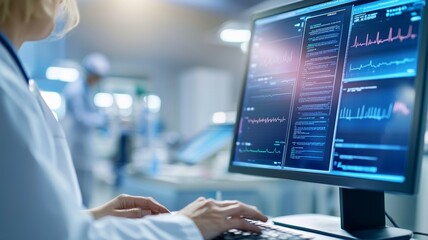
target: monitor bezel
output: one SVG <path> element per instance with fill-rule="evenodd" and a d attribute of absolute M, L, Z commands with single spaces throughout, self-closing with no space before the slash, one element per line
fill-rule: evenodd
<path fill-rule="evenodd" d="M 428 29 L 428 8 L 426 0 L 425 1 L 425 6 L 422 12 L 421 33 L 419 45 L 418 68 L 415 80 L 415 102 L 410 137 L 408 156 L 408 164 L 405 173 L 405 181 L 401 183 L 359 178 L 355 177 L 333 175 L 295 171 L 283 169 L 279 170 L 262 168 L 237 166 L 233 165 L 238 134 L 238 125 L 240 121 L 248 76 L 248 70 L 250 62 L 251 50 L 254 35 L 252 34 L 249 45 L 246 62 L 243 85 L 241 91 L 237 114 L 231 153 L 228 171 L 234 173 L 239 173 L 260 176 L 286 179 L 325 184 L 333 185 L 343 187 L 385 192 L 397 192 L 411 194 L 415 194 L 420 172 L 420 166 L 423 152 L 426 112 L 426 93 L 428 85 L 425 83 L 428 75 L 427 60 L 427 54 L 428 44 L 423 44 L 428 42 L 428 31 L 422 29 Z M 255 21 L 259 19 L 311 6 L 328 2 L 327 0 L 316 0 L 312 1 L 303 1 L 289 4 L 254 14 L 252 18 L 252 33 L 255 26 Z M 358 1 L 359 2 L 373 2 L 376 0 Z"/>

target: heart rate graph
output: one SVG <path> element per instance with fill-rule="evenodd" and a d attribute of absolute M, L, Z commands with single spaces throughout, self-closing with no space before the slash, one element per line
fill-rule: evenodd
<path fill-rule="evenodd" d="M 376 38 L 372 39 L 370 34 L 368 33 L 366 34 L 365 41 L 361 42 L 360 41 L 357 34 L 357 36 L 355 36 L 354 44 L 350 47 L 352 48 L 367 47 L 373 45 L 380 45 L 386 43 L 392 43 L 397 41 L 402 42 L 406 41 L 407 40 L 411 40 L 416 39 L 418 35 L 417 34 L 413 32 L 413 25 L 409 25 L 408 28 L 407 32 L 404 36 L 403 33 L 402 28 L 398 28 L 398 30 L 394 30 L 393 26 L 389 28 L 388 37 L 384 38 L 381 37 L 381 34 L 379 30 L 376 34 Z"/>
<path fill-rule="evenodd" d="M 247 117 L 245 118 L 248 124 L 256 125 L 261 124 L 267 124 L 278 123 L 282 123 L 286 122 L 287 119 L 283 116 L 281 117 L 268 117 L 260 118 L 262 117 L 257 118 L 253 118 Z"/>
<path fill-rule="evenodd" d="M 349 42 L 347 61 L 345 72 L 345 81 L 350 82 L 387 79 L 394 78 L 414 77 L 416 75 L 419 37 L 420 37 L 420 28 L 419 13 L 415 11 L 407 11 L 400 14 L 400 18 L 396 18 L 388 13 L 386 9 L 372 13 L 373 19 L 365 21 L 354 21 L 354 25 L 351 31 Z"/>
<path fill-rule="evenodd" d="M 250 67 L 251 74 L 255 77 L 282 74 L 288 74 L 296 72 L 298 68 L 299 58 L 300 54 L 301 36 L 284 36 L 283 38 L 279 38 L 276 36 L 270 36 L 262 38 L 254 44 Z"/>
<path fill-rule="evenodd" d="M 274 93 L 270 94 L 263 94 L 251 96 L 251 98 L 256 99 L 264 99 L 271 100 L 272 98 L 276 98 L 280 97 L 280 98 L 285 96 L 289 96 L 291 93 Z"/>
<path fill-rule="evenodd" d="M 277 54 L 279 53 L 273 54 L 271 55 L 261 59 L 260 64 L 261 67 L 269 67 L 273 65 L 281 65 L 290 63 L 294 60 L 292 51 L 284 51 L 284 52 Z"/>
<path fill-rule="evenodd" d="M 265 148 L 267 149 L 252 148 L 246 147 L 244 148 L 240 148 L 239 151 L 241 153 L 251 153 L 268 154 L 280 154 L 283 152 L 276 148 L 272 149 Z"/>
<path fill-rule="evenodd" d="M 389 61 L 385 62 L 373 63 L 373 60 L 370 60 L 369 63 L 365 64 L 359 64 L 361 65 L 357 67 L 353 67 L 350 63 L 349 72 L 355 71 L 358 71 L 363 70 L 367 68 L 371 68 L 375 69 L 387 66 L 397 66 L 415 62 L 417 60 L 414 58 L 404 58 L 400 60 Z"/>
<path fill-rule="evenodd" d="M 345 78 L 348 80 L 361 80 L 382 79 L 387 78 L 408 77 L 416 75 L 416 64 L 417 60 L 413 57 L 403 56 L 407 53 L 401 53 L 403 54 L 395 54 L 399 56 L 384 55 L 377 60 L 365 60 L 363 61 L 359 60 L 350 61 L 345 74 Z M 410 53 L 406 54 L 412 56 L 414 54 Z"/>
<path fill-rule="evenodd" d="M 344 120 L 352 121 L 353 120 L 375 120 L 379 121 L 391 119 L 394 115 L 409 116 L 410 112 L 411 112 L 409 108 L 405 103 L 398 101 L 394 103 L 390 103 L 388 107 L 382 107 L 368 106 L 364 105 L 356 109 L 356 111 L 353 109 L 345 107 L 341 109 L 339 115 L 339 119 Z"/>

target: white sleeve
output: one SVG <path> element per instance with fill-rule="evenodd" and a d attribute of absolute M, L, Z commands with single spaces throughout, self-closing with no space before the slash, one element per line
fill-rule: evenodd
<path fill-rule="evenodd" d="M 201 234 L 193 222 L 187 217 L 176 215 L 162 214 L 164 215 L 145 217 L 141 219 L 120 219 L 120 221 L 116 218 L 112 217 L 108 217 L 97 220 L 90 232 L 90 239 L 158 239 L 167 240 L 171 239 L 184 240 L 196 240 L 203 239 Z"/>
<path fill-rule="evenodd" d="M 5 84 L 5 71 L 2 71 L 0 81 L 0 204 L 0 239 L 33 239 L 37 240 L 54 239 L 72 240 L 97 239 L 198 239 L 202 238 L 194 223 L 185 217 L 166 215 L 150 217 L 137 220 L 118 218 L 106 218 L 96 221 L 87 213 L 81 210 L 66 182 L 65 178 L 56 170 L 50 158 L 54 156 L 52 148 L 52 139 L 49 134 L 49 130 L 40 109 L 35 100 L 27 90 L 15 84 Z"/>

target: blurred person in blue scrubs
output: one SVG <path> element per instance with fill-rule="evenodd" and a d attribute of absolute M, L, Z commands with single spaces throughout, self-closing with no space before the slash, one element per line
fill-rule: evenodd
<path fill-rule="evenodd" d="M 218 201 L 202 198 L 196 200 L 174 214 L 150 197 L 121 195 L 96 208 L 88 209 L 81 205 L 81 196 L 69 149 L 62 129 L 43 99 L 34 81 L 29 79 L 16 52 L 24 42 L 45 39 L 53 30 L 56 17 L 63 17 L 66 23 L 64 33 L 73 28 L 78 22 L 78 13 L 75 0 L 0 0 L 0 150 L 1 154 L 0 167 L 0 220 L 1 226 L 0 239 L 59 239 L 63 240 L 104 239 L 211 239 L 228 229 L 235 228 L 257 232 L 261 232 L 259 228 L 247 222 L 241 217 L 247 217 L 264 221 L 268 220 L 256 208 L 237 201 Z"/>
<path fill-rule="evenodd" d="M 66 113 L 62 122 L 66 135 L 77 175 L 79 186 L 82 194 L 83 204 L 88 207 L 90 206 L 91 198 L 93 190 L 94 180 L 94 166 L 97 156 L 94 145 L 94 135 L 97 128 L 107 128 L 108 122 L 108 118 L 106 114 L 100 111 L 94 104 L 94 90 L 104 76 L 108 73 L 110 66 L 108 59 L 103 55 L 99 53 L 92 53 L 85 57 L 82 62 L 82 66 L 84 71 L 82 78 L 75 82 L 68 84 L 64 92 L 66 103 Z"/>

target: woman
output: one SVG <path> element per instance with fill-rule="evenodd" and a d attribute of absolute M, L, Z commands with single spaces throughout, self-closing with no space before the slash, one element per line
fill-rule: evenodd
<path fill-rule="evenodd" d="M 15 52 L 24 42 L 42 39 L 48 36 L 54 27 L 55 18 L 58 13 L 63 13 L 66 19 L 66 32 L 78 23 L 78 16 L 75 0 L 0 0 L 0 152 L 1 156 L 0 165 L 0 239 L 185 239 L 209 239 L 230 228 L 237 228 L 259 232 L 258 228 L 242 220 L 241 216 L 267 221 L 265 217 L 253 207 L 234 201 L 219 202 L 200 198 L 174 215 L 169 214 L 167 209 L 151 198 L 137 197 L 122 195 L 97 208 L 86 210 L 81 207 L 81 198 L 69 152 L 62 130 L 41 97 L 34 83 L 29 80 Z"/>

